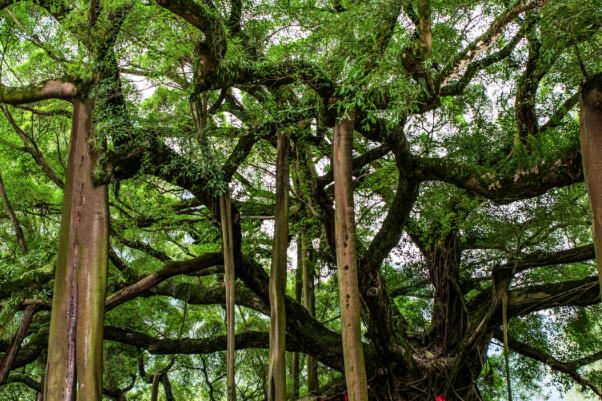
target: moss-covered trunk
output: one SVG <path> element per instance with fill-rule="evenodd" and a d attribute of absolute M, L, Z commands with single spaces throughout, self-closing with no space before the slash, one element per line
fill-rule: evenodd
<path fill-rule="evenodd" d="M 586 80 L 581 87 L 580 106 L 580 139 L 584 173 L 593 216 L 592 228 L 599 275 L 602 283 L 602 212 L 602 74 L 598 74 Z M 602 292 L 602 284 L 600 287 Z"/>
<path fill-rule="evenodd" d="M 95 186 L 93 176 L 99 154 L 93 145 L 92 102 L 75 100 L 73 112 L 71 141 L 64 196 L 49 337 L 44 397 L 45 401 L 100 401 L 102 397 L 102 351 L 104 308 L 107 274 L 108 240 L 108 208 L 107 189 L 105 185 Z"/>

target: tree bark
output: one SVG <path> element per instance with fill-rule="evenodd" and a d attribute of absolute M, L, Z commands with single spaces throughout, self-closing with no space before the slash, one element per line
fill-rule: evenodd
<path fill-rule="evenodd" d="M 602 283 L 602 180 L 602 74 L 598 74 L 584 81 L 581 87 L 580 104 L 580 140 L 584 174 L 593 216 L 592 230 L 599 277 Z"/>
<path fill-rule="evenodd" d="M 8 215 L 16 235 L 17 242 L 23 253 L 28 253 L 28 248 L 23 231 L 19 222 L 17 218 L 5 188 L 4 183 L 0 175 L 0 193 L 4 206 L 5 211 Z"/>
<path fill-rule="evenodd" d="M 295 274 L 295 300 L 297 303 L 301 303 L 303 286 L 303 277 L 302 262 L 303 256 L 302 239 L 303 233 L 301 229 L 299 233 L 297 241 L 297 264 Z M 299 398 L 299 392 L 300 384 L 299 380 L 300 372 L 300 353 L 295 351 L 292 355 L 291 368 L 291 372 L 293 387 L 291 397 L 294 401 Z"/>
<path fill-rule="evenodd" d="M 434 242 L 425 248 L 430 279 L 435 289 L 433 306 L 432 331 L 443 353 L 451 352 L 459 343 L 467 330 L 467 320 L 462 292 L 459 285 L 460 277 L 460 263 L 461 253 L 458 237 L 454 232 L 432 240 Z"/>
<path fill-rule="evenodd" d="M 151 393 L 151 401 L 158 401 L 159 387 L 161 375 L 160 373 L 155 373 L 153 376 L 152 382 Z"/>
<path fill-rule="evenodd" d="M 335 229 L 337 266 L 339 281 L 339 297 L 341 316 L 341 327 L 344 357 L 345 375 L 349 401 L 368 401 L 367 382 L 361 336 L 361 304 L 358 284 L 357 255 L 355 231 L 354 208 L 352 178 L 353 116 L 353 112 L 348 118 L 342 117 L 335 122 L 334 136 L 333 161 L 335 196 Z"/>
<path fill-rule="evenodd" d="M 93 176 L 99 154 L 93 144 L 92 113 L 92 102 L 77 99 L 74 103 L 71 142 L 61 222 L 56 274 L 51 316 L 44 399 L 48 401 L 100 401 L 102 397 L 102 350 L 104 309 L 107 275 L 108 243 L 108 201 L 106 185 L 94 185 Z"/>
<path fill-rule="evenodd" d="M 286 397 L 286 371 L 285 348 L 286 320 L 285 302 L 288 235 L 288 203 L 289 181 L 288 161 L 289 155 L 289 134 L 280 134 L 277 141 L 276 184 L 276 199 L 273 250 L 270 274 L 269 294 L 270 302 L 270 346 L 268 376 L 268 401 L 284 401 Z"/>
<path fill-rule="evenodd" d="M 235 368 L 235 270 L 231 207 L 230 195 L 226 194 L 220 197 L 220 207 L 223 249 L 226 308 L 227 334 L 227 387 L 228 401 L 236 401 Z"/>
<path fill-rule="evenodd" d="M 315 317 L 314 281 L 314 273 L 313 266 L 310 262 L 309 255 L 309 239 L 303 230 L 301 233 L 301 245 L 302 253 L 301 264 L 303 280 L 303 304 L 308 311 L 311 317 Z M 318 392 L 319 383 L 317 371 L 317 365 L 316 360 L 313 356 L 307 355 L 306 357 L 308 393 L 312 394 Z"/>

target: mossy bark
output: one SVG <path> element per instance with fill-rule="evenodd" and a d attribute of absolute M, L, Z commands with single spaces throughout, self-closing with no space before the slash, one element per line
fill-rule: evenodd
<path fill-rule="evenodd" d="M 580 107 L 580 140 L 584 174 L 593 217 L 592 229 L 599 276 L 602 283 L 602 171 L 602 74 L 598 74 L 586 80 L 581 86 Z M 602 285 L 600 287 L 602 292 Z"/>
<path fill-rule="evenodd" d="M 99 154 L 93 145 L 92 102 L 78 100 L 74 102 L 71 141 L 61 222 L 59 244 L 49 336 L 44 399 L 48 401 L 100 401 L 102 397 L 102 352 L 104 309 L 107 275 L 108 243 L 108 204 L 107 189 L 105 185 L 95 186 L 93 176 Z"/>

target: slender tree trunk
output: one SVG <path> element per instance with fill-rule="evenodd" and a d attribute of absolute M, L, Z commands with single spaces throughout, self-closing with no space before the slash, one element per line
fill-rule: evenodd
<path fill-rule="evenodd" d="M 295 298 L 296 302 L 301 303 L 303 286 L 303 276 L 302 261 L 303 257 L 302 240 L 302 231 L 300 231 L 297 241 L 297 265 L 295 273 Z M 299 398 L 299 392 L 300 384 L 299 380 L 300 372 L 300 358 L 301 354 L 295 351 L 292 355 L 292 359 L 291 366 L 292 364 L 291 373 L 293 385 L 291 398 L 295 400 Z"/>
<path fill-rule="evenodd" d="M 175 401 L 175 395 L 174 397 L 172 386 L 167 372 L 161 376 L 161 381 L 163 385 L 166 401 Z"/>
<path fill-rule="evenodd" d="M 309 253 L 309 239 L 303 230 L 300 235 L 301 237 L 301 245 L 302 253 L 301 264 L 303 280 L 303 304 L 311 316 L 315 317 L 314 281 L 314 273 L 313 266 L 310 262 Z M 308 394 L 317 393 L 319 385 L 317 371 L 317 364 L 315 358 L 307 354 L 306 358 Z"/>
<path fill-rule="evenodd" d="M 4 356 L 0 362 L 0 384 L 6 381 L 10 372 L 11 367 L 21 347 L 21 345 L 26 335 L 35 313 L 36 305 L 28 305 L 25 310 L 19 327 L 6 351 Z"/>
<path fill-rule="evenodd" d="M 225 279 L 226 305 L 227 337 L 227 387 L 228 401 L 236 401 L 235 369 L 235 271 L 233 241 L 232 221 L 231 210 L 231 201 L 229 195 L 226 194 L 220 197 L 220 207 L 223 249 Z"/>
<path fill-rule="evenodd" d="M 268 377 L 268 401 L 284 401 L 286 397 L 286 371 L 285 348 L 286 321 L 285 312 L 285 301 L 288 234 L 288 203 L 289 181 L 288 161 L 289 155 L 289 134 L 278 135 L 277 150 L 276 175 L 276 204 L 272 261 L 270 272 L 269 296 L 270 300 L 270 343 Z"/>
<path fill-rule="evenodd" d="M 580 139 L 584 173 L 593 216 L 592 228 L 599 276 L 602 283 L 602 74 L 598 74 L 586 80 L 581 86 L 580 107 Z M 600 286 L 602 294 L 602 285 Z"/>
<path fill-rule="evenodd" d="M 93 179 L 98 153 L 93 147 L 92 102 L 76 100 L 74 104 L 71 141 L 62 213 L 59 244 L 49 336 L 44 399 L 50 401 L 101 401 L 102 397 L 102 351 L 104 308 L 107 274 L 108 242 L 108 202 L 106 185 L 94 186 Z"/>
<path fill-rule="evenodd" d="M 158 401 L 159 387 L 161 374 L 157 373 L 153 375 L 153 377 L 151 391 L 151 401 Z"/>
<path fill-rule="evenodd" d="M 361 304 L 358 284 L 357 255 L 355 230 L 353 192 L 352 181 L 353 114 L 349 118 L 338 120 L 335 125 L 334 136 L 333 163 L 335 195 L 335 229 L 337 264 L 339 283 L 339 297 L 341 316 L 341 326 L 344 357 L 345 376 L 349 401 L 368 401 L 367 382 L 361 336 Z"/>
<path fill-rule="evenodd" d="M 0 195 L 1 195 L 5 211 L 8 215 L 16 235 L 17 242 L 23 253 L 27 253 L 28 249 L 24 234 L 20 224 L 17 218 L 5 188 L 4 183 L 0 175 Z"/>

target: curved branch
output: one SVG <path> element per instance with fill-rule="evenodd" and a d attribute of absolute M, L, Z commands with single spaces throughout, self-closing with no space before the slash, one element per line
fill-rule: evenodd
<path fill-rule="evenodd" d="M 587 306 L 599 303 L 600 297 L 598 277 L 594 276 L 579 280 L 564 281 L 560 282 L 518 288 L 509 291 L 509 316 L 519 316 L 531 313 L 537 311 L 562 306 Z"/>
<path fill-rule="evenodd" d="M 602 399 L 602 391 L 592 382 L 586 379 L 577 372 L 577 369 L 583 365 L 579 365 L 574 362 L 563 362 L 555 358 L 551 355 L 543 351 L 537 349 L 527 344 L 513 338 L 509 336 L 508 341 L 508 345 L 511 350 L 522 355 L 530 358 L 549 366 L 553 370 L 569 375 L 575 382 L 590 389 Z M 498 341 L 503 342 L 503 335 L 498 332 L 494 336 Z M 595 354 L 600 357 L 598 359 L 602 358 L 602 355 Z"/>
<path fill-rule="evenodd" d="M 494 269 L 494 273 L 505 271 L 519 273 L 533 268 L 545 266 L 582 262 L 595 259 L 594 244 L 589 244 L 581 247 L 549 253 L 535 252 L 525 256 L 517 262 L 512 262 L 498 267 Z"/>
<path fill-rule="evenodd" d="M 208 2 L 201 2 L 197 3 L 192 0 L 156 0 L 156 3 L 160 6 L 179 16 L 204 33 L 206 37 L 206 41 L 205 45 L 207 52 L 206 66 L 209 71 L 213 71 L 219 64 L 225 55 L 227 48 L 227 39 L 224 24 L 218 10 Z"/>
<path fill-rule="evenodd" d="M 541 195 L 551 189 L 566 186 L 583 181 L 581 157 L 577 150 L 552 160 L 544 160 L 534 166 L 515 167 L 511 173 L 504 175 L 498 175 L 499 170 L 478 165 L 454 161 L 448 158 L 419 158 L 417 175 L 422 181 L 436 180 L 448 183 L 465 190 L 469 193 L 482 196 L 499 204 L 508 203 Z"/>
<path fill-rule="evenodd" d="M 265 62 L 253 64 L 232 63 L 221 66 L 212 73 L 210 78 L 204 79 L 204 84 L 197 87 L 197 91 L 204 91 L 214 89 L 221 89 L 235 86 L 248 85 L 264 85 L 272 88 L 299 82 L 303 82 L 316 91 L 322 98 L 326 99 L 332 97 L 335 91 L 335 84 L 325 73 L 320 67 L 315 64 L 304 61 L 289 61 L 281 63 Z"/>
<path fill-rule="evenodd" d="M 198 272 L 204 269 L 215 266 L 222 263 L 223 259 L 221 253 L 210 253 L 199 257 L 184 261 L 176 261 L 167 263 L 161 270 L 144 277 L 122 289 L 110 295 L 106 300 L 106 308 L 109 310 L 149 290 L 155 286 L 173 276 L 183 274 L 188 274 L 194 272 Z"/>
<path fill-rule="evenodd" d="M 540 127 L 538 131 L 541 132 L 558 127 L 563 119 L 566 115 L 579 101 L 579 93 L 577 92 L 569 97 L 563 103 L 555 112 L 549 119 L 549 120 Z"/>
<path fill-rule="evenodd" d="M 70 101 L 78 95 L 78 88 L 73 83 L 56 80 L 49 80 L 44 82 L 21 87 L 12 87 L 0 84 L 0 103 L 15 105 L 22 104 L 31 103 L 44 100 L 53 99 L 60 99 Z"/>
<path fill-rule="evenodd" d="M 544 5 L 548 0 L 528 0 L 519 2 L 519 4 L 507 11 L 496 19 L 485 32 L 473 41 L 455 57 L 453 61 L 445 67 L 441 74 L 442 80 L 446 81 L 454 78 L 457 73 L 467 64 L 476 58 L 480 54 L 485 51 L 493 44 L 504 28 L 510 23 L 519 15 L 527 11 Z"/>

